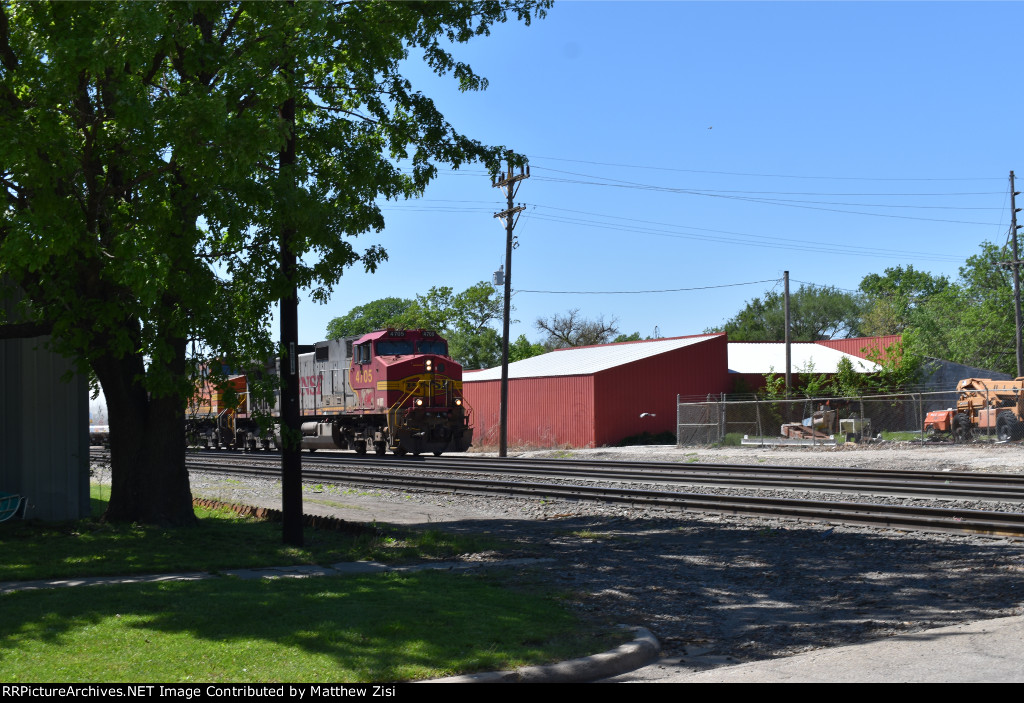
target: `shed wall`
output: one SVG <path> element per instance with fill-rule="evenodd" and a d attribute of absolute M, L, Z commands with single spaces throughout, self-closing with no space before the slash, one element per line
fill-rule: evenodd
<path fill-rule="evenodd" d="M 727 364 L 727 338 L 722 335 L 697 344 L 613 368 L 595 375 L 595 446 L 616 444 L 625 438 L 645 432 L 652 434 L 676 431 L 676 407 L 677 395 L 685 397 L 729 392 L 731 388 Z"/>
<path fill-rule="evenodd" d="M 543 378 L 509 379 L 508 444 L 534 446 L 540 448 L 558 447 L 567 445 L 581 447 L 594 446 L 593 376 L 560 376 Z M 500 381 L 464 382 L 464 395 L 473 412 L 475 446 L 495 445 L 499 442 L 500 394 Z"/>
<path fill-rule="evenodd" d="M 509 380 L 509 443 L 513 445 L 590 447 L 616 443 L 626 437 L 644 432 L 655 434 L 665 431 L 675 431 L 676 396 L 717 394 L 731 391 L 727 362 L 727 338 L 721 334 L 702 342 L 585 376 L 555 376 Z M 473 412 L 475 446 L 492 446 L 498 443 L 499 425 L 500 381 L 472 381 L 470 376 L 464 382 L 464 394 Z"/>
<path fill-rule="evenodd" d="M 89 486 L 88 392 L 84 377 L 75 374 L 70 382 L 61 381 L 62 376 L 72 372 L 71 362 L 45 349 L 46 336 L 27 339 L 0 340 L 0 490 L 26 496 L 28 500 L 25 517 L 52 520 L 76 519 L 90 513 Z"/>
<path fill-rule="evenodd" d="M 834 340 L 820 340 L 815 343 L 861 358 L 867 358 L 867 354 L 862 349 L 883 351 L 888 347 L 901 341 L 901 335 L 892 335 Z"/>

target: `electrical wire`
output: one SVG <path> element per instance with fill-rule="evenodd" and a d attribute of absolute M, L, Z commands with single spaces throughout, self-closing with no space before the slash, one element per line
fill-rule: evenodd
<path fill-rule="evenodd" d="M 903 182 L 952 181 L 975 181 L 1000 180 L 1000 178 L 990 177 L 942 178 L 893 178 L 829 176 L 809 176 L 785 174 L 772 174 L 716 171 L 647 166 L 631 164 L 622 164 L 562 158 L 547 156 L 536 156 L 532 158 L 615 167 L 703 174 L 771 178 L 783 178 L 809 180 L 875 181 L 882 182 Z"/>
<path fill-rule="evenodd" d="M 681 292 L 743 286 L 766 283 L 777 283 L 779 279 L 766 279 L 764 280 L 736 283 L 684 288 L 670 289 L 645 290 L 625 291 L 561 291 L 517 289 L 517 293 L 560 294 L 592 294 L 596 295 L 619 294 L 645 294 L 658 293 Z"/>

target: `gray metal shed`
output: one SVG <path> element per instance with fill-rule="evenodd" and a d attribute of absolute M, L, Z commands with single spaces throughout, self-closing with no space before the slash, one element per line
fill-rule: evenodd
<path fill-rule="evenodd" d="M 74 368 L 70 361 L 46 349 L 47 335 L 33 338 L 0 340 L 0 491 L 27 496 L 25 517 L 46 520 L 66 520 L 87 516 L 90 511 L 89 484 L 88 388 L 85 377 L 74 373 L 71 381 L 60 380 Z M 15 301 L 8 297 L 0 301 L 6 313 L 14 314 Z"/>

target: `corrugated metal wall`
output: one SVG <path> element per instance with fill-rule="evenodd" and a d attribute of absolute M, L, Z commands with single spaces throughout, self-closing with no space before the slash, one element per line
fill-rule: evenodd
<path fill-rule="evenodd" d="M 613 445 L 628 437 L 646 432 L 653 434 L 676 431 L 676 395 L 691 396 L 729 392 L 730 379 L 727 364 L 727 339 L 722 335 L 700 343 L 610 369 L 596 375 L 595 430 L 595 446 Z"/>
<path fill-rule="evenodd" d="M 548 448 L 566 446 L 586 447 L 594 445 L 593 376 L 561 376 L 544 378 L 514 379 L 509 380 L 509 408 L 508 415 L 510 444 Z M 500 380 L 464 383 L 464 395 L 474 413 L 474 446 L 497 445 L 499 436 Z"/>
<path fill-rule="evenodd" d="M 892 335 L 834 340 L 819 340 L 817 343 L 857 357 L 867 358 L 866 353 L 861 349 L 876 349 L 883 350 L 888 347 L 901 341 L 901 335 Z"/>
<path fill-rule="evenodd" d="M 60 379 L 73 368 L 69 361 L 44 349 L 45 336 L 33 339 L 0 340 L 0 481 L 0 490 L 27 496 L 28 504 L 25 517 L 47 520 L 68 520 L 88 515 L 90 510 L 89 491 L 88 391 L 85 379 L 77 375 L 68 383 Z"/>
<path fill-rule="evenodd" d="M 721 335 L 702 342 L 610 369 L 591 376 L 560 376 L 509 380 L 509 444 L 542 447 L 588 447 L 614 444 L 626 437 L 646 431 L 654 434 L 675 430 L 676 394 L 686 395 L 730 392 L 726 337 Z M 497 445 L 500 393 L 500 381 L 471 381 L 471 375 L 464 384 L 465 396 L 474 413 L 474 446 Z M 651 414 L 641 419 L 642 412 Z"/>

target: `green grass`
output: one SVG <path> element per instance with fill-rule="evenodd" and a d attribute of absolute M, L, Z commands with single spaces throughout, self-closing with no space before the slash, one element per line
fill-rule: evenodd
<path fill-rule="evenodd" d="M 512 574 L 500 572 L 476 575 L 424 572 L 415 574 L 249 581 L 227 578 L 196 582 L 174 582 L 18 592 L 0 596 L 0 680 L 6 683 L 52 681 L 97 682 L 325 682 L 361 682 L 407 680 L 549 662 L 602 651 L 623 642 L 624 633 L 606 628 L 603 633 L 586 630 L 553 597 L 512 590 L 502 585 Z"/>
<path fill-rule="evenodd" d="M 184 571 L 214 571 L 272 565 L 321 564 L 363 560 L 394 562 L 405 560 L 439 558 L 500 548 L 496 540 L 470 535 L 452 535 L 436 531 L 417 532 L 382 526 L 355 526 L 359 534 L 305 529 L 305 546 L 300 549 L 282 544 L 281 524 L 237 516 L 232 511 L 195 508 L 200 523 L 197 527 L 173 529 L 130 524 L 105 524 L 96 517 L 65 523 L 7 522 L 0 524 L 0 581 Z M 93 515 L 100 516 L 107 505 L 94 486 Z"/>
<path fill-rule="evenodd" d="M 893 441 L 907 441 L 922 440 L 922 433 L 919 431 L 884 431 L 881 433 L 884 440 Z"/>
<path fill-rule="evenodd" d="M 566 610 L 560 597 L 524 572 L 491 569 L 469 574 L 433 572 L 263 580 L 222 577 L 200 581 L 113 585 L 12 592 L 0 596 L 0 682 L 142 682 L 158 680 L 178 682 L 381 681 L 410 680 L 555 661 L 598 652 L 622 643 L 627 635 L 605 624 L 585 624 Z M 363 536 L 306 530 L 306 549 L 282 547 L 280 525 L 220 511 L 197 510 L 199 527 L 170 530 L 132 525 L 108 526 L 94 518 L 58 525 L 7 523 L 0 525 L 0 579 L 208 570 L 303 563 L 327 564 L 354 559 L 423 560 L 502 546 L 494 540 L 427 532 L 371 529 Z"/>
<path fill-rule="evenodd" d="M 743 435 L 742 433 L 727 433 L 719 444 L 719 446 L 742 446 Z"/>

